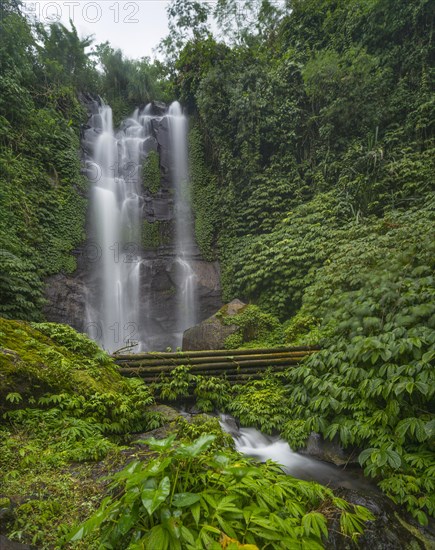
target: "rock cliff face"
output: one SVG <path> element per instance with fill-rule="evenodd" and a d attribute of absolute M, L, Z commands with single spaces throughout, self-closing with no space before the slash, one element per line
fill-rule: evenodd
<path fill-rule="evenodd" d="M 160 184 L 158 189 L 142 188 L 142 244 L 136 252 L 141 259 L 140 306 L 141 324 L 147 327 L 146 337 L 149 349 L 160 350 L 179 345 L 181 341 L 180 327 L 177 327 L 176 313 L 180 282 L 177 278 L 174 232 L 175 226 L 170 154 L 168 120 L 163 116 L 166 111 L 166 105 L 156 102 L 151 105 L 152 123 L 152 135 L 144 142 L 142 155 L 145 159 L 150 152 L 157 153 L 160 173 Z M 86 313 L 92 307 L 93 299 L 98 296 L 100 283 L 92 274 L 92 263 L 96 261 L 97 252 L 90 232 L 88 219 L 87 230 L 88 239 L 74 254 L 77 259 L 77 271 L 72 275 L 59 274 L 48 279 L 46 289 L 47 306 L 44 313 L 49 321 L 65 323 L 80 331 L 89 329 Z M 205 262 L 195 245 L 189 254 L 191 266 L 196 276 L 198 322 L 206 319 L 222 306 L 219 262 Z M 101 130 L 99 115 L 99 101 L 95 98 L 83 95 L 81 99 L 88 112 L 88 122 L 82 129 L 82 147 L 81 156 L 85 172 L 92 181 L 92 172 L 95 168 L 89 162 L 95 141 Z M 121 334 L 120 348 L 123 343 Z"/>

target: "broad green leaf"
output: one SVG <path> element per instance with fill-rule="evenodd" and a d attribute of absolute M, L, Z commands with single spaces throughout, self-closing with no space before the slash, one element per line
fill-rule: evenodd
<path fill-rule="evenodd" d="M 388 459 L 388 463 L 392 468 L 397 469 L 401 466 L 401 459 L 400 455 L 396 452 L 391 449 L 387 451 Z"/>
<path fill-rule="evenodd" d="M 201 510 L 200 509 L 200 503 L 198 502 L 199 503 L 195 503 L 190 509 L 191 512 L 195 522 L 198 527 L 198 525 L 199 523 Z"/>
<path fill-rule="evenodd" d="M 188 445 L 183 445 L 178 448 L 175 453 L 176 456 L 180 456 L 186 458 L 191 458 L 195 457 L 207 449 L 216 438 L 216 436 L 211 434 L 202 434 L 199 438 L 195 440 L 192 444 Z"/>
<path fill-rule="evenodd" d="M 162 479 L 157 488 L 144 488 L 141 493 L 141 497 L 142 503 L 145 508 L 150 516 L 154 513 L 154 512 L 166 499 L 170 492 L 170 481 L 167 476 Z"/>
<path fill-rule="evenodd" d="M 146 548 L 160 550 L 168 550 L 170 541 L 169 534 L 163 527 L 162 525 L 155 525 L 150 531 L 146 537 Z"/>
<path fill-rule="evenodd" d="M 159 440 L 152 437 L 148 439 L 137 441 L 140 443 L 144 443 L 149 446 L 150 450 L 163 451 L 169 449 L 174 441 L 177 435 L 172 435 L 164 439 Z"/>
<path fill-rule="evenodd" d="M 376 449 L 371 448 L 369 449 L 363 449 L 365 450 L 361 452 L 358 457 L 358 462 L 363 466 L 371 456 L 372 454 Z"/>
<path fill-rule="evenodd" d="M 201 498 L 199 494 L 191 493 L 177 493 L 173 495 L 172 504 L 176 507 L 182 508 L 183 507 L 190 506 L 195 503 L 199 502 L 200 498 Z"/>

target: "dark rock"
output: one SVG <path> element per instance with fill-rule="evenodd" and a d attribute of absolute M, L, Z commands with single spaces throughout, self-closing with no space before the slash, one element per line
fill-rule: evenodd
<path fill-rule="evenodd" d="M 155 219 L 159 221 L 170 221 L 173 217 L 173 202 L 172 198 L 167 198 L 157 197 L 153 199 L 153 208 Z"/>
<path fill-rule="evenodd" d="M 355 490 L 340 489 L 335 491 L 337 495 L 353 504 L 365 507 L 371 511 L 375 518 L 373 521 L 367 522 L 364 534 L 358 538 L 358 548 L 374 550 L 423 550 L 435 547 L 435 538 L 430 531 L 417 525 L 414 520 L 404 518 L 401 510 L 397 507 L 384 495 L 379 492 Z M 328 540 L 326 544 L 326 550 L 353 550 L 356 546 L 349 538 L 340 534 L 339 518 L 335 516 L 330 527 Z"/>
<path fill-rule="evenodd" d="M 9 498 L 5 497 L 0 497 L 0 532 L 6 532 L 6 525 L 13 522 L 14 518 L 14 513 L 12 504 Z M 2 353 L 3 349 L 0 349 L 0 353 Z M 4 351 L 9 351 L 8 349 Z M 0 544 L 0 549 L 2 548 Z M 10 352 L 13 353 L 15 352 Z"/>
<path fill-rule="evenodd" d="M 165 103 L 158 101 L 153 101 L 151 104 L 151 114 L 155 116 L 162 116 L 166 113 L 167 109 L 167 105 Z"/>
<path fill-rule="evenodd" d="M 182 349 L 187 351 L 202 350 L 210 350 L 225 349 L 225 339 L 239 330 L 238 325 L 224 324 L 223 318 L 234 316 L 246 307 L 246 304 L 236 299 L 223 307 L 218 313 L 213 315 L 204 321 L 195 326 L 188 329 L 184 332 L 183 339 Z"/>
<path fill-rule="evenodd" d="M 89 115 L 95 114 L 99 114 L 99 108 L 101 105 L 101 98 L 88 93 L 79 93 L 78 97 L 79 100 L 86 109 Z"/>
<path fill-rule="evenodd" d="M 329 462 L 339 466 L 350 463 L 357 463 L 358 452 L 345 452 L 338 442 L 324 440 L 320 434 L 312 432 L 309 436 L 306 447 L 300 450 L 300 454 L 307 455 L 322 461 Z"/>
<path fill-rule="evenodd" d="M 143 144 L 143 153 L 144 155 L 148 155 L 150 151 L 157 152 L 158 145 L 157 140 L 153 137 L 149 136 L 151 137 L 146 138 Z"/>
<path fill-rule="evenodd" d="M 50 321 L 69 325 L 82 333 L 85 328 L 87 289 L 85 284 L 77 278 L 67 276 L 63 274 L 59 274 L 48 278 L 46 287 L 45 296 L 48 301 L 44 311 L 46 316 Z"/>
<path fill-rule="evenodd" d="M 89 124 L 92 128 L 98 129 L 102 129 L 103 128 L 103 124 L 101 115 L 99 114 L 93 114 L 90 119 Z"/>
<path fill-rule="evenodd" d="M 225 431 L 229 434 L 234 438 L 236 438 L 240 437 L 240 428 L 239 424 L 236 419 L 228 415 L 225 415 L 224 420 Z"/>
<path fill-rule="evenodd" d="M 0 549 L 3 550 L 33 550 L 37 547 L 25 544 L 24 544 L 9 540 L 9 539 L 2 535 L 0 535 Z"/>
<path fill-rule="evenodd" d="M 156 138 L 158 146 L 157 148 L 160 159 L 160 164 L 162 175 L 162 180 L 161 182 L 163 186 L 171 186 L 171 179 L 170 175 L 171 171 L 171 161 L 169 124 L 167 118 L 163 116 L 163 118 L 152 119 L 152 124 L 153 132 Z"/>
<path fill-rule="evenodd" d="M 192 260 L 191 265 L 197 279 L 197 294 L 199 306 L 199 319 L 202 320 L 209 317 L 222 305 L 221 296 L 222 291 L 221 288 L 220 269 L 219 262 L 208 262 L 201 260 Z"/>
<path fill-rule="evenodd" d="M 162 414 L 165 418 L 167 422 L 171 422 L 175 420 L 182 415 L 179 411 L 174 408 L 171 407 L 163 404 L 156 404 L 148 408 L 149 413 L 150 412 L 157 412 Z"/>

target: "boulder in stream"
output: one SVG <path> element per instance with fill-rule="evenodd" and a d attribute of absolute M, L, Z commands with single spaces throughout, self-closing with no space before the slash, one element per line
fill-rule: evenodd
<path fill-rule="evenodd" d="M 339 443 L 340 442 L 334 440 L 332 441 L 325 440 L 319 433 L 312 432 L 307 441 L 305 448 L 299 450 L 300 454 L 305 455 L 339 466 L 347 464 L 358 463 L 358 452 L 352 451 L 345 451 Z"/>

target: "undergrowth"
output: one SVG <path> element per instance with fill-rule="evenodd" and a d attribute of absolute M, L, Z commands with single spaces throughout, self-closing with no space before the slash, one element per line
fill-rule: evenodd
<path fill-rule="evenodd" d="M 99 503 L 104 486 L 101 476 L 124 462 L 122 453 L 134 432 L 142 432 L 161 426 L 162 420 L 159 415 L 146 410 L 154 401 L 150 392 L 140 380 L 128 380 L 121 377 L 109 356 L 87 337 L 66 326 L 51 324 L 32 324 L 0 319 L 0 387 L 1 405 L 0 428 L 0 468 L 3 474 L 0 480 L 0 494 L 10 499 L 11 513 L 7 528 L 12 538 L 37 545 L 42 548 L 53 548 L 72 522 L 85 518 Z"/>
<path fill-rule="evenodd" d="M 103 547 L 135 550 L 150 548 L 162 550 L 215 549 L 244 549 L 248 550 L 302 548 L 313 550 L 323 548 L 328 536 L 328 515 L 323 509 L 340 513 L 340 530 L 355 541 L 363 531 L 365 521 L 373 517 L 364 507 L 351 505 L 335 496 L 331 490 L 314 483 L 297 480 L 282 473 L 281 469 L 272 463 L 260 465 L 231 453 L 210 453 L 215 435 L 204 434 L 188 443 L 175 442 L 175 436 L 162 440 L 149 439 L 145 442 L 158 455 L 147 463 L 135 461 L 114 476 L 111 484 L 112 496 L 105 497 L 98 511 L 85 522 L 70 533 L 67 540 L 74 541 L 85 539 L 97 531 Z"/>

